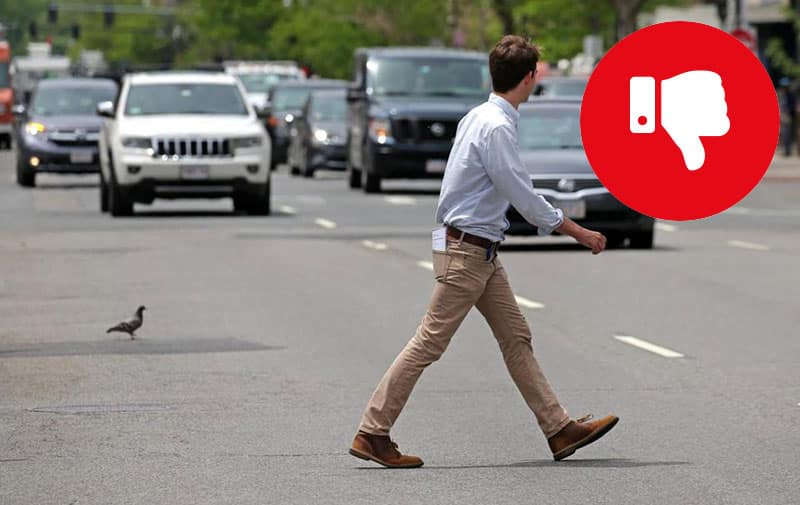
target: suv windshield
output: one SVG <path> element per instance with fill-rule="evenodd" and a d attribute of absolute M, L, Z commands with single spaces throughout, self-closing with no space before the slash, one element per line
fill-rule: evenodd
<path fill-rule="evenodd" d="M 316 98 L 312 103 L 310 109 L 310 115 L 312 119 L 320 121 L 334 121 L 346 119 L 347 105 L 344 95 L 337 98 L 328 97 L 324 98 Z"/>
<path fill-rule="evenodd" d="M 367 63 L 368 77 L 368 92 L 378 95 L 480 96 L 488 95 L 491 90 L 491 80 L 487 61 L 467 59 L 425 58 L 397 58 L 373 59 Z"/>
<path fill-rule="evenodd" d="M 88 115 L 95 115 L 97 104 L 104 101 L 113 101 L 116 97 L 116 89 L 115 85 L 101 86 L 77 86 L 73 85 L 55 86 L 40 86 L 34 94 L 30 108 L 32 114 L 39 116 Z"/>
<path fill-rule="evenodd" d="M 300 87 L 296 88 L 287 87 L 274 90 L 273 96 L 271 101 L 273 110 L 280 111 L 294 109 L 301 109 L 305 103 L 312 89 Z"/>
<path fill-rule="evenodd" d="M 521 115 L 518 124 L 518 137 L 520 150 L 555 149 L 582 149 L 582 145 L 580 129 L 580 113 L 577 107 L 575 109 L 531 110 L 524 111 Z"/>
<path fill-rule="evenodd" d="M 236 75 L 241 81 L 248 93 L 267 93 L 272 86 L 278 82 L 288 80 L 297 80 L 299 76 L 292 74 L 262 73 L 240 73 Z"/>
<path fill-rule="evenodd" d="M 190 83 L 173 84 L 137 84 L 130 87 L 125 106 L 125 114 L 132 116 L 168 114 L 208 114 L 247 115 L 248 111 L 237 86 L 232 84 Z"/>

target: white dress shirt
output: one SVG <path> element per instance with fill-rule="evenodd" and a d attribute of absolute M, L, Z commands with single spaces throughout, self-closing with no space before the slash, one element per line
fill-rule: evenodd
<path fill-rule="evenodd" d="M 505 239 L 504 231 L 510 226 L 505 214 L 511 203 L 525 220 L 536 226 L 540 235 L 546 235 L 563 224 L 563 213 L 535 192 L 530 175 L 520 159 L 517 135 L 517 122 L 520 114 L 507 100 L 495 94 L 490 94 L 488 101 L 474 108 L 459 122 L 454 142 L 446 166 L 436 214 L 437 223 L 453 226 L 462 231 L 498 242 Z"/>

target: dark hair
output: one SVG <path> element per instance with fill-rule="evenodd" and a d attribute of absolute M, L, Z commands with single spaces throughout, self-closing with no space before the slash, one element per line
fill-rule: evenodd
<path fill-rule="evenodd" d="M 529 71 L 535 71 L 540 54 L 539 47 L 518 35 L 505 35 L 496 45 L 490 54 L 489 63 L 494 91 L 504 93 L 516 87 Z"/>

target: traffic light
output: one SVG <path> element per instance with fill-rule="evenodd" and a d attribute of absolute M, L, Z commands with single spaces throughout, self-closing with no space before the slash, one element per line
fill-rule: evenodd
<path fill-rule="evenodd" d="M 51 25 L 57 23 L 58 19 L 58 5 L 54 2 L 50 2 L 48 5 L 48 21 Z"/>
<path fill-rule="evenodd" d="M 73 40 L 78 40 L 80 37 L 81 26 L 77 23 L 72 23 L 71 28 L 70 26 L 71 36 Z"/>
<path fill-rule="evenodd" d="M 31 39 L 35 40 L 38 39 L 38 27 L 36 21 L 31 21 L 29 24 L 28 28 L 29 34 Z"/>
<path fill-rule="evenodd" d="M 107 28 L 113 27 L 115 14 L 113 6 L 109 4 L 105 4 L 103 13 L 104 21 L 104 26 Z"/>

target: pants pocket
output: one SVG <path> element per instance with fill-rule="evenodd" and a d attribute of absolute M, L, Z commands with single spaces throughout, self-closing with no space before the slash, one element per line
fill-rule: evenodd
<path fill-rule="evenodd" d="M 447 272 L 449 268 L 451 257 L 448 253 L 444 252 L 437 251 L 433 251 L 433 264 L 434 276 L 437 281 L 446 281 L 447 276 Z"/>

